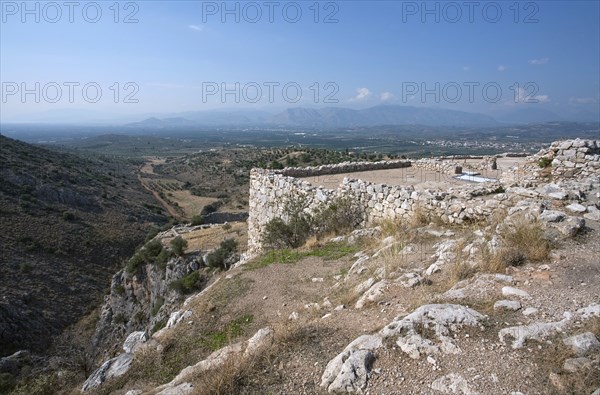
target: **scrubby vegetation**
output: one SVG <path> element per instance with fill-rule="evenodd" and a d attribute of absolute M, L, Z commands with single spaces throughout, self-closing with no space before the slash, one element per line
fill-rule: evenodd
<path fill-rule="evenodd" d="M 126 268 L 127 273 L 131 274 L 135 273 L 145 264 L 155 264 L 164 265 L 171 256 L 171 252 L 165 249 L 160 241 L 156 240 L 152 240 L 143 246 L 127 261 Z"/>
<path fill-rule="evenodd" d="M 311 235 L 318 239 L 328 236 L 345 233 L 354 229 L 363 221 L 363 212 L 350 197 L 339 197 L 320 207 L 311 214 L 307 212 L 307 201 L 301 197 L 288 197 L 285 202 L 282 218 L 275 218 L 266 224 L 262 242 L 268 249 L 297 248 L 303 245 Z"/>
<path fill-rule="evenodd" d="M 549 158 L 547 157 L 543 157 L 538 160 L 538 166 L 541 168 L 546 168 L 550 166 L 552 162 L 553 161 Z"/>
<path fill-rule="evenodd" d="M 235 261 L 238 244 L 235 239 L 225 239 L 216 250 L 208 254 L 207 259 L 207 265 L 211 267 L 223 270 L 228 270 L 231 264 Z"/>
<path fill-rule="evenodd" d="M 199 271 L 195 271 L 178 280 L 174 281 L 169 284 L 170 288 L 175 290 L 184 295 L 190 294 L 203 288 L 203 287 L 206 282 L 206 278 Z"/>
<path fill-rule="evenodd" d="M 166 221 L 161 208 L 157 211 L 150 208 L 155 202 L 151 194 L 143 189 L 135 176 L 140 162 L 123 158 L 86 153 L 84 157 L 56 148 L 48 148 L 28 144 L 0 136 L 0 228 L 5 229 L 0 234 L 0 293 L 4 298 L 6 308 L 0 309 L 0 322 L 14 323 L 4 328 L 0 341 L 0 347 L 5 355 L 23 348 L 39 352 L 48 346 L 52 337 L 80 318 L 101 301 L 108 280 L 123 260 L 129 258 L 153 224 L 160 225 Z M 29 305 L 24 304 L 23 294 L 28 295 Z"/>
<path fill-rule="evenodd" d="M 184 239 L 180 236 L 176 236 L 178 237 L 173 238 L 170 243 L 171 248 L 174 254 L 178 256 L 182 256 L 184 254 L 186 247 L 187 249 L 188 244 L 187 240 Z"/>

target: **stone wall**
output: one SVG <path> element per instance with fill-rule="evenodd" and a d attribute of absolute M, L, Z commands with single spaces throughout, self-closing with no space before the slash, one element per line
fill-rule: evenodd
<path fill-rule="evenodd" d="M 307 212 L 312 213 L 319 206 L 326 205 L 335 198 L 350 196 L 364 211 L 364 220 L 363 225 L 368 226 L 385 219 L 409 220 L 418 213 L 427 215 L 431 218 L 436 217 L 446 223 L 462 223 L 466 221 L 482 219 L 493 214 L 494 210 L 503 207 L 507 196 L 497 193 L 501 188 L 501 184 L 468 184 L 463 187 L 441 191 L 426 190 L 421 192 L 410 186 L 390 186 L 383 184 L 378 184 L 356 179 L 345 178 L 341 186 L 334 190 L 312 185 L 307 181 L 263 169 L 252 169 L 250 179 L 249 217 L 248 221 L 249 253 L 261 251 L 261 236 L 266 224 L 274 218 L 285 218 L 284 208 L 286 201 L 290 196 L 303 198 Z"/>
<path fill-rule="evenodd" d="M 457 175 L 456 170 L 458 166 L 463 171 L 478 171 L 493 170 L 496 162 L 496 156 L 485 156 L 483 157 L 460 157 L 438 158 L 425 158 L 412 162 L 412 166 L 414 167 L 449 175 Z M 466 162 L 467 159 L 480 159 L 480 162 Z"/>
<path fill-rule="evenodd" d="M 338 197 L 351 196 L 364 211 L 364 225 L 368 226 L 385 219 L 400 220 L 410 220 L 413 216 L 423 214 L 447 223 L 462 223 L 467 221 L 484 219 L 498 210 L 510 209 L 525 197 L 533 196 L 530 190 L 519 186 L 535 186 L 542 170 L 537 164 L 542 156 L 552 159 L 552 176 L 600 177 L 600 141 L 571 140 L 552 143 L 550 149 L 527 158 L 524 166 L 502 173 L 499 182 L 482 184 L 466 184 L 445 190 L 417 190 L 411 186 L 390 186 L 345 177 L 341 186 L 334 190 L 313 185 L 300 177 L 371 170 L 410 167 L 411 162 L 403 161 L 346 163 L 308 168 L 290 168 L 277 171 L 262 169 L 252 169 L 250 176 L 250 185 L 248 229 L 249 241 L 248 252 L 252 254 L 261 250 L 261 235 L 266 224 L 274 218 L 285 218 L 285 201 L 291 196 L 304 198 L 308 213 Z M 423 159 L 413 162 L 414 167 L 453 176 L 456 166 L 463 166 L 463 170 L 474 169 L 490 169 L 495 157 L 489 156 L 476 163 L 467 166 L 455 160 Z M 504 189 L 511 189 L 507 194 Z"/>
<path fill-rule="evenodd" d="M 311 167 L 290 167 L 277 171 L 277 173 L 293 177 L 305 177 L 327 175 L 346 173 L 377 170 L 411 167 L 411 162 L 406 160 L 389 160 L 391 161 L 367 162 L 344 162 L 336 164 Z"/>
<path fill-rule="evenodd" d="M 553 142 L 548 149 L 543 149 L 539 152 L 526 158 L 525 162 L 519 166 L 503 172 L 500 180 L 506 185 L 521 186 L 532 186 L 542 182 L 547 182 L 550 176 L 553 182 L 578 178 L 600 177 L 600 140 L 590 140 L 576 139 Z M 544 161 L 548 163 L 547 167 L 540 166 Z"/>
<path fill-rule="evenodd" d="M 600 140 L 587 140 L 577 139 L 552 143 L 549 150 L 544 156 L 551 160 L 552 171 L 552 175 L 558 177 L 565 177 L 567 178 L 577 176 L 585 177 L 600 176 Z"/>

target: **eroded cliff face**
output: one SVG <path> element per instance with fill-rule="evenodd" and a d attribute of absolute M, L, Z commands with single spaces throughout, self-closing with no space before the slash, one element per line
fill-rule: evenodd
<path fill-rule="evenodd" d="M 184 292 L 175 285 L 181 280 L 191 274 L 196 273 L 193 283 L 194 290 L 200 290 L 206 284 L 208 277 L 208 269 L 203 268 L 203 259 L 199 252 L 183 257 L 175 257 L 170 259 L 165 266 L 153 264 L 146 264 L 142 266 L 134 273 L 129 273 L 124 269 L 115 274 L 112 279 L 110 293 L 105 299 L 92 343 L 98 356 L 109 354 L 119 349 L 119 345 L 128 334 L 135 331 L 145 331 L 152 333 L 162 328 L 166 323 L 172 310 L 181 303 L 184 297 Z"/>

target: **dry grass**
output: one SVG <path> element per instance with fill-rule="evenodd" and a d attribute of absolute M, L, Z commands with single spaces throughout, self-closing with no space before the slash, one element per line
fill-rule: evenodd
<path fill-rule="evenodd" d="M 296 350 L 318 342 L 318 338 L 322 337 L 323 328 L 317 323 L 311 323 L 305 317 L 295 321 L 286 320 L 273 324 L 273 341 L 271 345 L 267 346 L 255 355 L 244 358 L 241 354 L 234 355 L 223 365 L 196 378 L 193 383 L 195 388 L 194 395 L 230 395 L 264 393 L 261 391 L 270 385 L 278 386 L 285 377 L 276 372 L 277 366 L 281 366 L 290 354 Z"/>
<path fill-rule="evenodd" d="M 548 395 L 571 395 L 590 394 L 600 386 L 600 376 L 596 368 L 582 369 L 574 373 L 570 373 L 563 370 L 564 363 L 567 359 L 576 357 L 572 350 L 563 343 L 561 335 L 556 337 L 549 339 L 542 352 L 536 353 L 532 362 L 537 364 L 540 368 L 539 373 L 536 378 L 541 381 L 541 385 L 545 387 Z"/>
<path fill-rule="evenodd" d="M 401 220 L 397 219 L 391 220 L 393 219 L 385 219 L 378 222 L 377 225 L 381 227 L 382 233 L 383 238 L 391 236 L 398 237 L 402 235 L 405 231 L 405 226 Z"/>
<path fill-rule="evenodd" d="M 483 249 L 481 262 L 478 266 L 479 270 L 490 273 L 504 273 L 509 266 L 522 266 L 528 261 L 534 262 L 547 260 L 552 249 L 551 243 L 545 239 L 542 228 L 537 223 L 529 221 L 523 218 L 518 218 L 506 229 L 502 235 L 502 247 L 492 253 L 486 248 Z M 493 219 L 492 222 L 498 221 Z"/>
<path fill-rule="evenodd" d="M 511 227 L 502 236 L 504 247 L 510 250 L 515 250 L 521 253 L 530 261 L 542 261 L 547 259 L 551 251 L 552 247 L 551 243 L 545 238 L 543 230 L 539 224 L 520 218 L 515 220 Z"/>
<path fill-rule="evenodd" d="M 450 288 L 460 281 L 467 279 L 473 276 L 477 273 L 477 267 L 467 260 L 468 254 L 463 251 L 468 243 L 467 239 L 460 239 L 456 244 L 454 248 L 454 252 L 456 256 L 449 268 L 449 275 L 447 281 L 447 287 Z"/>
<path fill-rule="evenodd" d="M 425 226 L 429 224 L 430 220 L 429 214 L 428 214 L 426 210 L 419 206 L 418 205 L 414 211 L 413 209 L 413 214 L 410 219 L 409 223 L 409 227 L 414 228 L 412 229 L 417 228 Z"/>
<path fill-rule="evenodd" d="M 216 226 L 211 228 L 201 229 L 188 233 L 182 235 L 183 238 L 188 241 L 188 251 L 200 250 L 201 251 L 207 251 L 218 247 L 221 242 L 229 238 L 233 238 L 238 241 L 238 245 L 243 246 L 247 246 L 247 224 L 244 222 L 236 222 L 230 224 L 232 228 L 228 229 L 222 226 Z M 165 239 L 165 243 L 169 243 L 169 239 Z"/>
<path fill-rule="evenodd" d="M 600 317 L 592 317 L 592 318 L 586 321 L 583 327 L 581 332 L 591 332 L 595 334 L 596 336 L 600 338 Z"/>
<path fill-rule="evenodd" d="M 502 223 L 506 218 L 508 213 L 506 209 L 502 208 L 498 208 L 494 210 L 493 209 L 492 215 L 488 217 L 487 221 L 489 225 L 493 228 L 496 228 L 496 226 Z"/>
<path fill-rule="evenodd" d="M 171 200 L 178 204 L 178 205 L 183 211 L 186 218 L 191 219 L 194 215 L 198 215 L 201 211 L 203 207 L 219 200 L 217 198 L 209 197 L 203 197 L 194 195 L 188 190 L 178 190 L 176 191 L 171 191 L 169 196 Z"/>

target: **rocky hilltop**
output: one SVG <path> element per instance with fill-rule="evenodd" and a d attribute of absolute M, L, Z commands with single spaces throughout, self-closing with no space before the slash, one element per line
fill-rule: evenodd
<path fill-rule="evenodd" d="M 600 140 L 561 141 L 499 172 L 494 180 L 479 184 L 458 182 L 436 190 L 436 184 L 383 184 L 346 176 L 337 189 L 329 189 L 290 175 L 335 174 L 333 167 L 268 171 L 256 169 L 251 172 L 248 251 L 233 265 L 206 267 L 211 258 L 196 248 L 188 248 L 185 253 L 135 265 L 116 275 L 95 334 L 101 345 L 119 340 L 85 376 L 47 375 L 67 393 L 114 394 L 243 394 L 266 393 L 291 394 L 348 393 L 395 394 L 600 394 Z M 429 168 L 453 177 L 460 166 L 485 171 L 502 158 L 498 157 L 475 162 L 432 159 L 395 166 L 378 164 L 374 172 Z M 170 296 L 174 288 L 165 286 L 196 273 L 204 279 L 186 299 Z M 154 258 L 171 248 L 173 233 L 159 235 L 145 247 Z M 340 174 L 348 172 L 344 165 L 336 165 Z M 110 335 L 119 322 L 118 336 Z M 145 324 L 134 324 L 138 314 Z"/>

